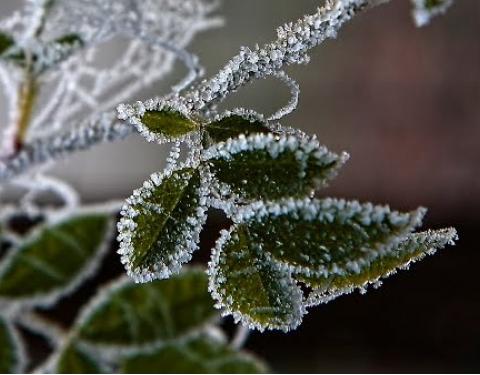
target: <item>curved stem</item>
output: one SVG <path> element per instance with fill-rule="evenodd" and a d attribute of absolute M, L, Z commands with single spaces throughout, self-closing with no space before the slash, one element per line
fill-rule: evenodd
<path fill-rule="evenodd" d="M 250 331 L 248 327 L 243 325 L 239 325 L 231 342 L 230 345 L 233 349 L 241 349 L 245 344 L 247 340 L 250 333 Z"/>

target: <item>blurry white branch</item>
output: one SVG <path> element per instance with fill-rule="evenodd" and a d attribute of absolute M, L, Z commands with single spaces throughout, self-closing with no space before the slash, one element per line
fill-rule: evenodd
<path fill-rule="evenodd" d="M 328 39 L 335 38 L 340 28 L 357 14 L 374 6 L 388 2 L 390 0 L 330 0 L 313 14 L 305 16 L 295 22 L 280 27 L 277 32 L 277 39 L 261 47 L 257 46 L 252 50 L 248 48 L 242 48 L 239 54 L 235 56 L 214 77 L 203 81 L 197 86 L 182 95 L 177 94 L 195 79 L 201 71 L 194 57 L 180 49 L 175 49 L 171 43 L 160 45 L 174 52 L 190 69 L 190 75 L 166 97 L 151 99 L 148 103 L 149 107 L 166 100 L 197 114 L 206 113 L 216 104 L 222 101 L 230 94 L 254 80 L 272 76 L 278 76 L 288 84 L 293 94 L 292 102 L 279 113 L 275 114 L 274 119 L 289 112 L 296 103 L 296 84 L 281 72 L 286 65 L 309 63 L 308 52 Z M 113 114 L 109 112 L 107 116 L 99 116 L 102 120 L 58 134 L 32 140 L 24 145 L 23 149 L 12 157 L 0 163 L 0 182 L 5 182 L 39 165 L 62 158 L 72 153 L 89 149 L 97 144 L 123 139 L 134 132 L 134 128 L 113 118 Z M 118 107 L 119 118 L 123 120 L 130 119 L 143 110 L 144 104 L 139 102 L 138 106 L 122 105 Z"/>

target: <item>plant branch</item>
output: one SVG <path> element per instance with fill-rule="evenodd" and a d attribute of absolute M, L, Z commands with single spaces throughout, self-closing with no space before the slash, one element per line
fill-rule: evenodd
<path fill-rule="evenodd" d="M 313 14 L 305 16 L 299 20 L 279 28 L 277 40 L 252 50 L 244 48 L 218 73 L 182 96 L 175 97 L 175 101 L 184 105 L 194 112 L 206 111 L 211 106 L 224 100 L 227 96 L 253 80 L 276 74 L 287 65 L 309 62 L 307 52 L 329 38 L 334 38 L 338 30 L 358 13 L 377 5 L 388 2 L 390 0 L 329 0 L 326 5 Z M 100 121 L 57 135 L 32 141 L 25 144 L 20 152 L 11 158 L 0 163 L 0 184 L 47 162 L 57 160 L 75 152 L 86 150 L 97 144 L 122 139 L 134 132 L 134 128 L 111 119 L 110 121 Z M 120 110 L 119 118 L 124 119 L 129 118 L 129 113 Z"/>

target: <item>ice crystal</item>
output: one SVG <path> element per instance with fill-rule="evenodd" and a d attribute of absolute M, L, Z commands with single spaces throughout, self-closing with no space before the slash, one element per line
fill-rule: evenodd
<path fill-rule="evenodd" d="M 431 20 L 433 18 L 438 15 L 444 14 L 449 7 L 453 4 L 454 0 L 411 0 L 413 5 L 413 9 L 412 13 L 417 26 L 421 27 L 427 25 Z"/>

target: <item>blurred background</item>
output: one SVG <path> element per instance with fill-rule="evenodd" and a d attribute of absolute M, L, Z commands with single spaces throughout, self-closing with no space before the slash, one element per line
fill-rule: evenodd
<path fill-rule="evenodd" d="M 477 236 L 480 219 L 480 0 L 458 0 L 446 15 L 435 19 L 430 26 L 419 30 L 412 24 L 409 1 L 397 0 L 361 15 L 342 29 L 337 40 L 327 42 L 313 52 L 311 65 L 290 67 L 287 71 L 300 83 L 302 91 L 299 108 L 282 122 L 318 135 L 321 141 L 334 151 L 348 151 L 352 158 L 337 179 L 320 194 L 389 204 L 396 209 L 409 210 L 421 205 L 430 208 L 425 227 L 456 226 L 461 237 L 456 247 L 447 249 L 386 281 L 380 290 L 371 290 L 365 295 L 353 294 L 311 310 L 300 329 L 289 334 L 277 333 L 252 334 L 246 346 L 267 360 L 275 372 L 480 372 L 480 284 L 479 280 L 480 252 Z M 135 136 L 121 143 L 98 147 L 94 151 L 77 155 L 57 166 L 53 172 L 79 188 L 86 203 L 115 198 L 125 198 L 153 172 L 163 168 L 167 149 L 144 142 L 142 138 Z M 321 2 L 317 0 L 225 0 L 220 12 L 225 16 L 226 26 L 200 34 L 189 49 L 198 54 L 209 75 L 214 74 L 242 45 L 251 46 L 270 41 L 275 35 L 275 27 L 314 10 Z M 288 101 L 288 91 L 278 82 L 266 80 L 245 88 L 221 106 L 225 108 L 242 106 L 270 114 Z M 222 224 L 222 217 L 213 215 L 202 237 L 202 247 L 205 254 Z M 180 67 L 167 82 L 144 93 L 143 98 L 168 92 L 170 87 L 185 71 Z M 1 1 L 0 12 L 12 5 L 14 1 Z"/>

